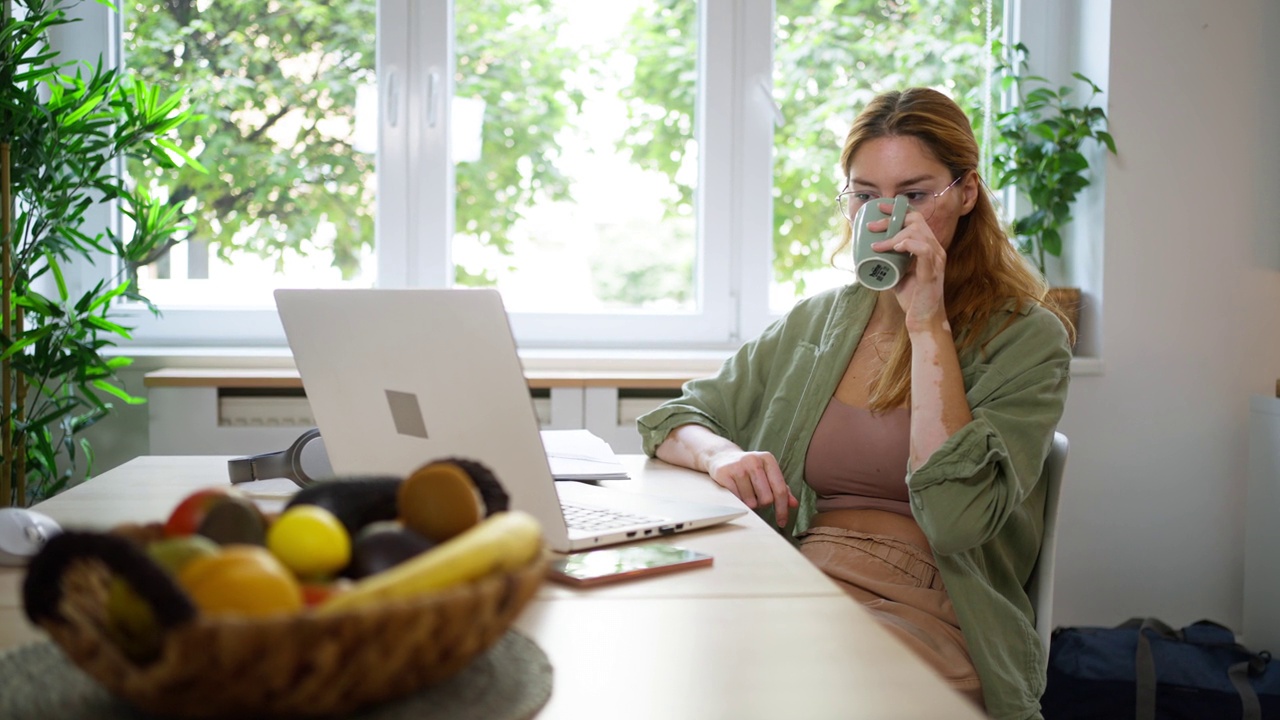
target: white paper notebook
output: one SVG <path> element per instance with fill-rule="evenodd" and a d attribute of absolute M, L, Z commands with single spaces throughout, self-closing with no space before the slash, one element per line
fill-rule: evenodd
<path fill-rule="evenodd" d="M 557 480 L 624 480 L 629 478 L 625 468 L 607 442 L 587 429 L 569 429 L 565 430 L 542 430 L 541 435 L 552 475 Z"/>

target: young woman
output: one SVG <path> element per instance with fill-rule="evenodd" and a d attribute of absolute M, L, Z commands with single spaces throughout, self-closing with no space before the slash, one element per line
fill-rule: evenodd
<path fill-rule="evenodd" d="M 978 173 L 979 150 L 967 117 L 954 102 L 939 92 L 919 88 L 880 95 L 857 117 L 840 156 L 847 183 L 837 202 L 850 220 L 862 204 L 906 194 L 912 204 L 902 231 L 872 248 L 905 252 L 914 256 L 902 283 L 881 293 L 854 284 L 800 301 L 789 313 L 727 360 L 716 376 L 687 383 L 682 395 L 639 419 L 646 452 L 668 462 L 704 471 L 794 538 L 804 553 L 957 688 L 998 719 L 1038 718 L 1045 659 L 1024 585 L 1036 560 L 1043 530 L 1044 487 L 1039 478 L 1068 392 L 1071 330 L 1057 310 L 1044 304 L 1045 283 L 1011 246 Z M 882 232 L 887 219 L 869 229 Z"/>

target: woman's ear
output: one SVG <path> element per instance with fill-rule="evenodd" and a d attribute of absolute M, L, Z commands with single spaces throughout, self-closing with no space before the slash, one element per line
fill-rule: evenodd
<path fill-rule="evenodd" d="M 963 202 L 961 216 L 964 216 L 971 212 L 976 204 L 980 190 L 980 180 L 976 171 L 968 171 L 961 183 Z"/>

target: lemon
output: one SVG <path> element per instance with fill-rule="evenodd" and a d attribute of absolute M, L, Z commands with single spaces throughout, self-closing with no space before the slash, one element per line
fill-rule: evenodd
<path fill-rule="evenodd" d="M 286 509 L 268 528 L 266 539 L 266 548 L 301 579 L 325 578 L 333 575 L 346 566 L 351 556 L 351 539 L 344 525 L 331 511 L 317 505 L 298 505 Z"/>

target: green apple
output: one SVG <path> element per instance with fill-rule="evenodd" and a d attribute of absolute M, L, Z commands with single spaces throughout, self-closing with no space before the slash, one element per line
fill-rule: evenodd
<path fill-rule="evenodd" d="M 149 544 L 146 549 L 150 558 L 175 577 L 181 568 L 188 562 L 197 557 L 216 554 L 219 550 L 218 542 L 202 535 L 188 535 L 160 539 Z"/>
<path fill-rule="evenodd" d="M 111 579 L 106 601 L 107 625 L 108 633 L 128 658 L 137 661 L 147 661 L 158 655 L 161 645 L 161 630 L 151 605 L 141 598 L 126 581 L 119 577 Z"/>

